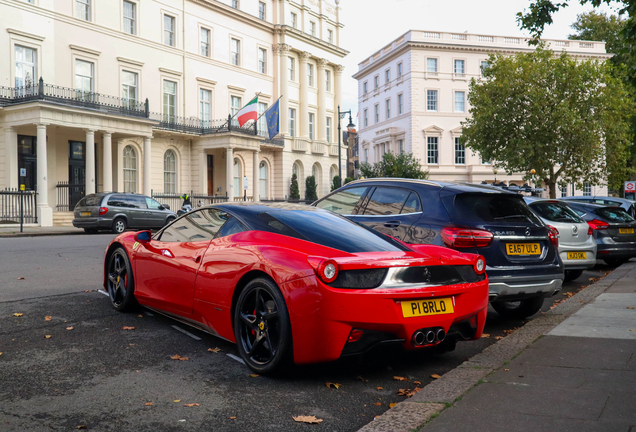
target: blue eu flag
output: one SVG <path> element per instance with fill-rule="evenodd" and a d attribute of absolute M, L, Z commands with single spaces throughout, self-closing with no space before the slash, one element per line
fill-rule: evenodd
<path fill-rule="evenodd" d="M 279 132 L 279 101 L 275 101 L 277 102 L 269 108 L 269 109 L 265 114 L 268 131 L 269 139 L 273 139 Z"/>

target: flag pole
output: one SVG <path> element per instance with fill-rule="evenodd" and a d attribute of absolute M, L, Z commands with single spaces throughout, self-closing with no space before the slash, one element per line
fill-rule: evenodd
<path fill-rule="evenodd" d="M 282 94 L 267 110 L 260 115 L 258 116 L 257 121 L 271 109 L 275 103 L 279 101 L 282 97 Z"/>

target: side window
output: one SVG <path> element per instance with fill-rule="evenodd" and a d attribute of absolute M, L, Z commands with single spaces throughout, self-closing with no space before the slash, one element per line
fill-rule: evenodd
<path fill-rule="evenodd" d="M 112 195 L 108 200 L 107 204 L 108 206 L 117 207 L 126 207 L 129 205 L 128 204 L 124 202 L 124 196 L 122 195 Z"/>
<path fill-rule="evenodd" d="M 230 218 L 221 228 L 218 232 L 216 238 L 218 238 L 227 236 L 239 233 L 245 231 L 249 231 L 246 227 L 234 217 L 230 217 Z"/>
<path fill-rule="evenodd" d="M 394 188 L 378 187 L 373 193 L 364 211 L 364 215 L 395 215 L 400 213 L 406 201 L 410 194 L 408 190 Z"/>
<path fill-rule="evenodd" d="M 317 207 L 328 210 L 341 215 L 349 215 L 353 214 L 354 210 L 360 199 L 366 191 L 368 187 L 364 186 L 365 187 L 353 187 L 331 195 L 316 204 Z"/>
<path fill-rule="evenodd" d="M 124 207 L 140 209 L 145 209 L 147 208 L 145 200 L 143 197 L 135 196 L 124 196 Z"/>
<path fill-rule="evenodd" d="M 189 242 L 211 240 L 214 238 L 219 230 L 228 219 L 229 215 L 225 212 L 215 209 L 203 209 L 191 213 L 177 220 L 171 225 L 166 228 L 161 234 L 160 241 L 167 242 Z"/>
<path fill-rule="evenodd" d="M 154 200 L 154 199 L 147 197 L 145 197 L 146 204 L 148 208 L 148 209 L 157 210 L 161 207 L 161 204 Z"/>
<path fill-rule="evenodd" d="M 416 213 L 421 212 L 420 200 L 416 192 L 411 192 L 406 201 L 402 209 L 401 214 Z"/>

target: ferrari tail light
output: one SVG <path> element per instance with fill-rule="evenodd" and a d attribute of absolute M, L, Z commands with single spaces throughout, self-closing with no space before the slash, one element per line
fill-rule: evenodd
<path fill-rule="evenodd" d="M 335 260 L 331 259 L 322 259 L 314 257 L 308 257 L 308 261 L 313 268 L 317 275 L 323 282 L 328 283 L 334 282 L 338 276 L 339 269 L 338 264 Z"/>
<path fill-rule="evenodd" d="M 364 332 L 363 330 L 357 329 L 352 329 L 347 342 L 350 343 L 357 342 L 362 336 Z"/>
<path fill-rule="evenodd" d="M 473 248 L 486 247 L 490 245 L 494 237 L 492 233 L 488 231 L 475 229 L 468 229 L 453 227 L 449 227 L 441 229 L 441 236 L 442 240 L 447 247 L 456 248 Z"/>
<path fill-rule="evenodd" d="M 480 256 L 476 259 L 476 260 L 474 264 L 474 269 L 476 274 L 480 275 L 484 273 L 486 268 L 486 263 L 484 257 Z"/>
<path fill-rule="evenodd" d="M 590 227 L 594 230 L 605 230 L 609 228 L 609 224 L 603 221 L 597 219 L 593 219 L 593 220 L 587 222 Z"/>
<path fill-rule="evenodd" d="M 476 314 L 469 319 L 469 323 L 472 329 L 477 327 L 477 320 L 478 318 Z"/>
<path fill-rule="evenodd" d="M 104 215 L 109 211 L 108 207 L 100 207 L 99 210 L 99 214 L 100 216 Z"/>
<path fill-rule="evenodd" d="M 548 233 L 549 238 L 551 243 L 554 247 L 558 248 L 559 242 L 558 240 L 559 236 L 559 232 L 555 227 L 548 225 L 549 232 Z"/>

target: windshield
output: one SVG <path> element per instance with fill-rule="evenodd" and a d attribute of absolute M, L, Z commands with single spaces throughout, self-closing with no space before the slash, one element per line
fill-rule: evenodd
<path fill-rule="evenodd" d="M 100 205 L 102 200 L 102 196 L 94 195 L 90 195 L 81 199 L 79 203 L 78 202 L 77 207 L 98 206 Z"/>
<path fill-rule="evenodd" d="M 618 223 L 628 223 L 633 222 L 636 220 L 620 208 L 612 208 L 606 207 L 608 208 L 604 208 L 596 210 L 595 213 L 602 217 L 611 222 Z"/>
<path fill-rule="evenodd" d="M 524 202 L 521 196 L 510 194 L 468 193 L 463 193 L 454 196 L 454 201 L 452 195 L 443 200 L 445 206 L 452 219 L 456 221 L 467 221 L 480 223 L 497 224 L 511 224 L 528 223 L 539 226 L 544 226 L 541 221 Z"/>
<path fill-rule="evenodd" d="M 534 211 L 541 217 L 547 220 L 555 222 L 584 223 L 584 221 L 571 209 L 566 204 L 551 202 L 536 202 L 530 204 L 530 208 Z"/>
<path fill-rule="evenodd" d="M 261 230 L 298 238 L 332 248 L 351 253 L 391 251 L 409 251 L 405 247 L 387 237 L 378 234 L 344 218 L 334 214 L 322 211 L 291 211 L 284 210 L 258 214 L 258 225 L 253 228 Z"/>

